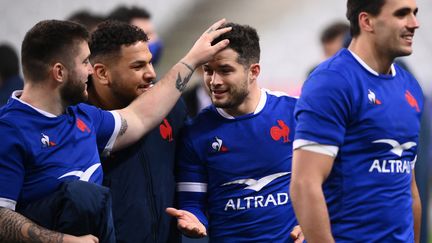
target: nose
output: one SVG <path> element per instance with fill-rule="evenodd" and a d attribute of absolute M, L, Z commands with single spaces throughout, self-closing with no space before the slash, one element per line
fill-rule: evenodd
<path fill-rule="evenodd" d="M 88 67 L 88 71 L 89 75 L 91 75 L 95 72 L 94 71 L 92 64 L 89 64 Z"/>
<path fill-rule="evenodd" d="M 216 73 L 218 72 L 213 72 L 213 76 L 212 74 L 210 84 L 213 85 L 213 86 L 222 84 L 222 78 L 220 77 L 221 76 Z"/>
<path fill-rule="evenodd" d="M 153 66 L 150 62 L 148 65 L 148 66 L 145 71 L 143 75 L 143 78 L 146 80 L 152 80 L 156 78 L 156 74 Z"/>
<path fill-rule="evenodd" d="M 418 20 L 416 16 L 416 15 L 413 14 L 409 19 L 407 24 L 408 26 L 408 28 L 412 29 L 416 29 L 420 27 L 420 25 Z"/>

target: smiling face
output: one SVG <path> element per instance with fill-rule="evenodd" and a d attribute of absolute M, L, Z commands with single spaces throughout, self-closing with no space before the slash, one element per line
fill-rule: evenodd
<path fill-rule="evenodd" d="M 377 49 L 385 53 L 390 57 L 394 58 L 396 57 L 410 55 L 412 52 L 412 48 L 414 33 L 419 26 L 416 16 L 418 10 L 416 4 L 415 0 L 386 0 L 386 1 L 379 14 L 371 18 L 374 28 L 374 42 Z"/>
<path fill-rule="evenodd" d="M 204 74 L 204 81 L 210 92 L 210 96 L 213 103 L 216 107 L 225 109 L 229 113 L 233 115 L 235 114 L 252 112 L 255 108 L 255 103 L 257 103 L 255 96 L 250 95 L 251 92 L 255 92 L 256 87 L 256 78 L 259 72 L 259 67 L 257 68 L 257 64 L 251 64 L 248 68 L 238 62 L 238 53 L 229 48 L 220 52 L 209 62 L 203 66 Z M 258 69 L 258 71 L 252 72 L 253 69 Z"/>
<path fill-rule="evenodd" d="M 114 98 L 118 99 L 117 103 L 122 104 L 124 108 L 137 97 L 148 90 L 153 86 L 153 82 L 156 77 L 154 69 L 151 62 L 152 56 L 145 41 L 139 41 L 131 45 L 122 45 L 118 60 L 109 65 L 110 78 L 111 82 L 110 90 L 114 94 Z"/>
<path fill-rule="evenodd" d="M 64 83 L 60 90 L 61 95 L 63 102 L 67 105 L 72 105 L 87 101 L 88 95 L 86 88 L 87 88 L 88 77 L 93 73 L 93 68 L 89 61 L 90 50 L 86 41 L 81 41 L 77 48 L 77 54 L 75 58 L 68 68 L 68 73 L 67 78 Z"/>

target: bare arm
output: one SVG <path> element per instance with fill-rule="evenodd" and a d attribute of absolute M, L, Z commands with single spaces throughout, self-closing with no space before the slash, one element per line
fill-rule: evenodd
<path fill-rule="evenodd" d="M 112 150 L 117 150 L 130 144 L 136 141 L 153 128 L 165 117 L 176 103 L 189 80 L 195 68 L 200 65 L 208 61 L 218 52 L 228 45 L 228 40 L 224 40 L 212 46 L 211 42 L 216 38 L 222 34 L 227 32 L 232 28 L 225 28 L 217 30 L 217 28 L 223 24 L 226 20 L 220 20 L 209 28 L 197 41 L 184 58 L 180 61 L 150 90 L 141 95 L 127 107 L 118 111 L 122 119 L 122 127 Z"/>
<path fill-rule="evenodd" d="M 96 237 L 89 235 L 78 237 L 73 236 L 53 231 L 48 230 L 38 225 L 26 218 L 20 214 L 13 211 L 9 209 L 0 207 L 0 242 L 33 242 L 56 243 L 96 243 L 99 241 Z"/>
<path fill-rule="evenodd" d="M 290 186 L 290 194 L 295 213 L 304 234 L 306 240 L 310 243 L 319 243 L 324 242 L 328 243 L 335 242 L 331 233 L 330 221 L 326 203 L 322 189 L 322 185 L 329 174 L 333 165 L 334 158 L 330 156 L 300 149 L 296 149 L 293 155 L 292 176 Z"/>
<path fill-rule="evenodd" d="M 413 169 L 411 187 L 413 203 L 412 206 L 414 221 L 414 238 L 416 243 L 420 243 L 421 220 L 421 214 L 422 208 L 419 194 L 415 178 L 415 174 Z"/>

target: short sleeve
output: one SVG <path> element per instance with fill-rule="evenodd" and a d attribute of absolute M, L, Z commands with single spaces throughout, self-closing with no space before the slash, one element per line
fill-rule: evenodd
<path fill-rule="evenodd" d="M 121 126 L 121 119 L 119 114 L 115 111 L 106 111 L 95 107 L 90 105 L 82 104 L 81 103 L 80 108 L 91 118 L 93 126 L 95 130 L 96 134 L 96 138 L 98 149 L 103 155 L 112 150 L 114 144 Z"/>
<path fill-rule="evenodd" d="M 24 179 L 25 171 L 24 165 L 26 156 L 26 152 L 25 145 L 21 142 L 25 140 L 22 139 L 19 132 L 11 125 L 1 122 L 0 121 L 0 135 L 3 139 L 2 144 L 0 147 L 0 206 L 9 208 L 14 210 L 17 201 L 20 194 Z"/>
<path fill-rule="evenodd" d="M 339 146 L 344 142 L 344 138 L 346 127 L 349 121 L 353 97 L 351 85 L 339 73 L 332 71 L 320 71 L 312 75 L 305 83 L 295 109 L 295 116 L 297 123 L 295 136 L 295 140 L 305 140 L 315 142 L 319 144 L 328 145 Z"/>

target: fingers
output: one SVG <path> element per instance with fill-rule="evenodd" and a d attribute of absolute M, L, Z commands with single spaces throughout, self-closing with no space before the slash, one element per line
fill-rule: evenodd
<path fill-rule="evenodd" d="M 221 50 L 227 46 L 228 46 L 229 42 L 229 40 L 227 39 L 225 39 L 217 43 L 213 46 L 216 50 Z"/>
<path fill-rule="evenodd" d="M 98 238 L 92 235 L 91 236 L 94 243 L 99 243 L 99 242 Z"/>
<path fill-rule="evenodd" d="M 298 225 L 294 227 L 290 234 L 290 236 L 294 241 L 294 243 L 302 243 L 304 240 L 304 235 L 303 235 L 301 227 Z"/>
<path fill-rule="evenodd" d="M 178 226 L 179 230 L 185 235 L 189 237 L 196 238 L 201 238 L 207 236 L 205 228 L 193 223 L 180 223 L 179 221 Z"/>
<path fill-rule="evenodd" d="M 204 32 L 209 33 L 210 33 L 216 30 L 222 25 L 226 22 L 226 19 L 224 18 L 220 20 L 215 23 L 211 26 Z"/>
<path fill-rule="evenodd" d="M 178 217 L 182 216 L 181 210 L 178 210 L 174 208 L 170 207 L 169 207 L 167 208 L 166 209 L 166 213 L 171 216 L 174 217 Z"/>
<path fill-rule="evenodd" d="M 222 19 L 220 20 L 214 24 L 208 29 L 207 29 L 203 35 L 208 34 L 211 39 L 213 40 L 220 36 L 221 35 L 228 32 L 233 28 L 231 27 L 227 27 L 219 29 L 218 28 L 223 25 L 226 21 L 225 19 Z"/>
<path fill-rule="evenodd" d="M 231 31 L 232 27 L 226 27 L 224 28 L 218 29 L 209 33 L 208 34 L 212 40 L 216 39 L 217 38 L 221 35 L 230 31 Z"/>

